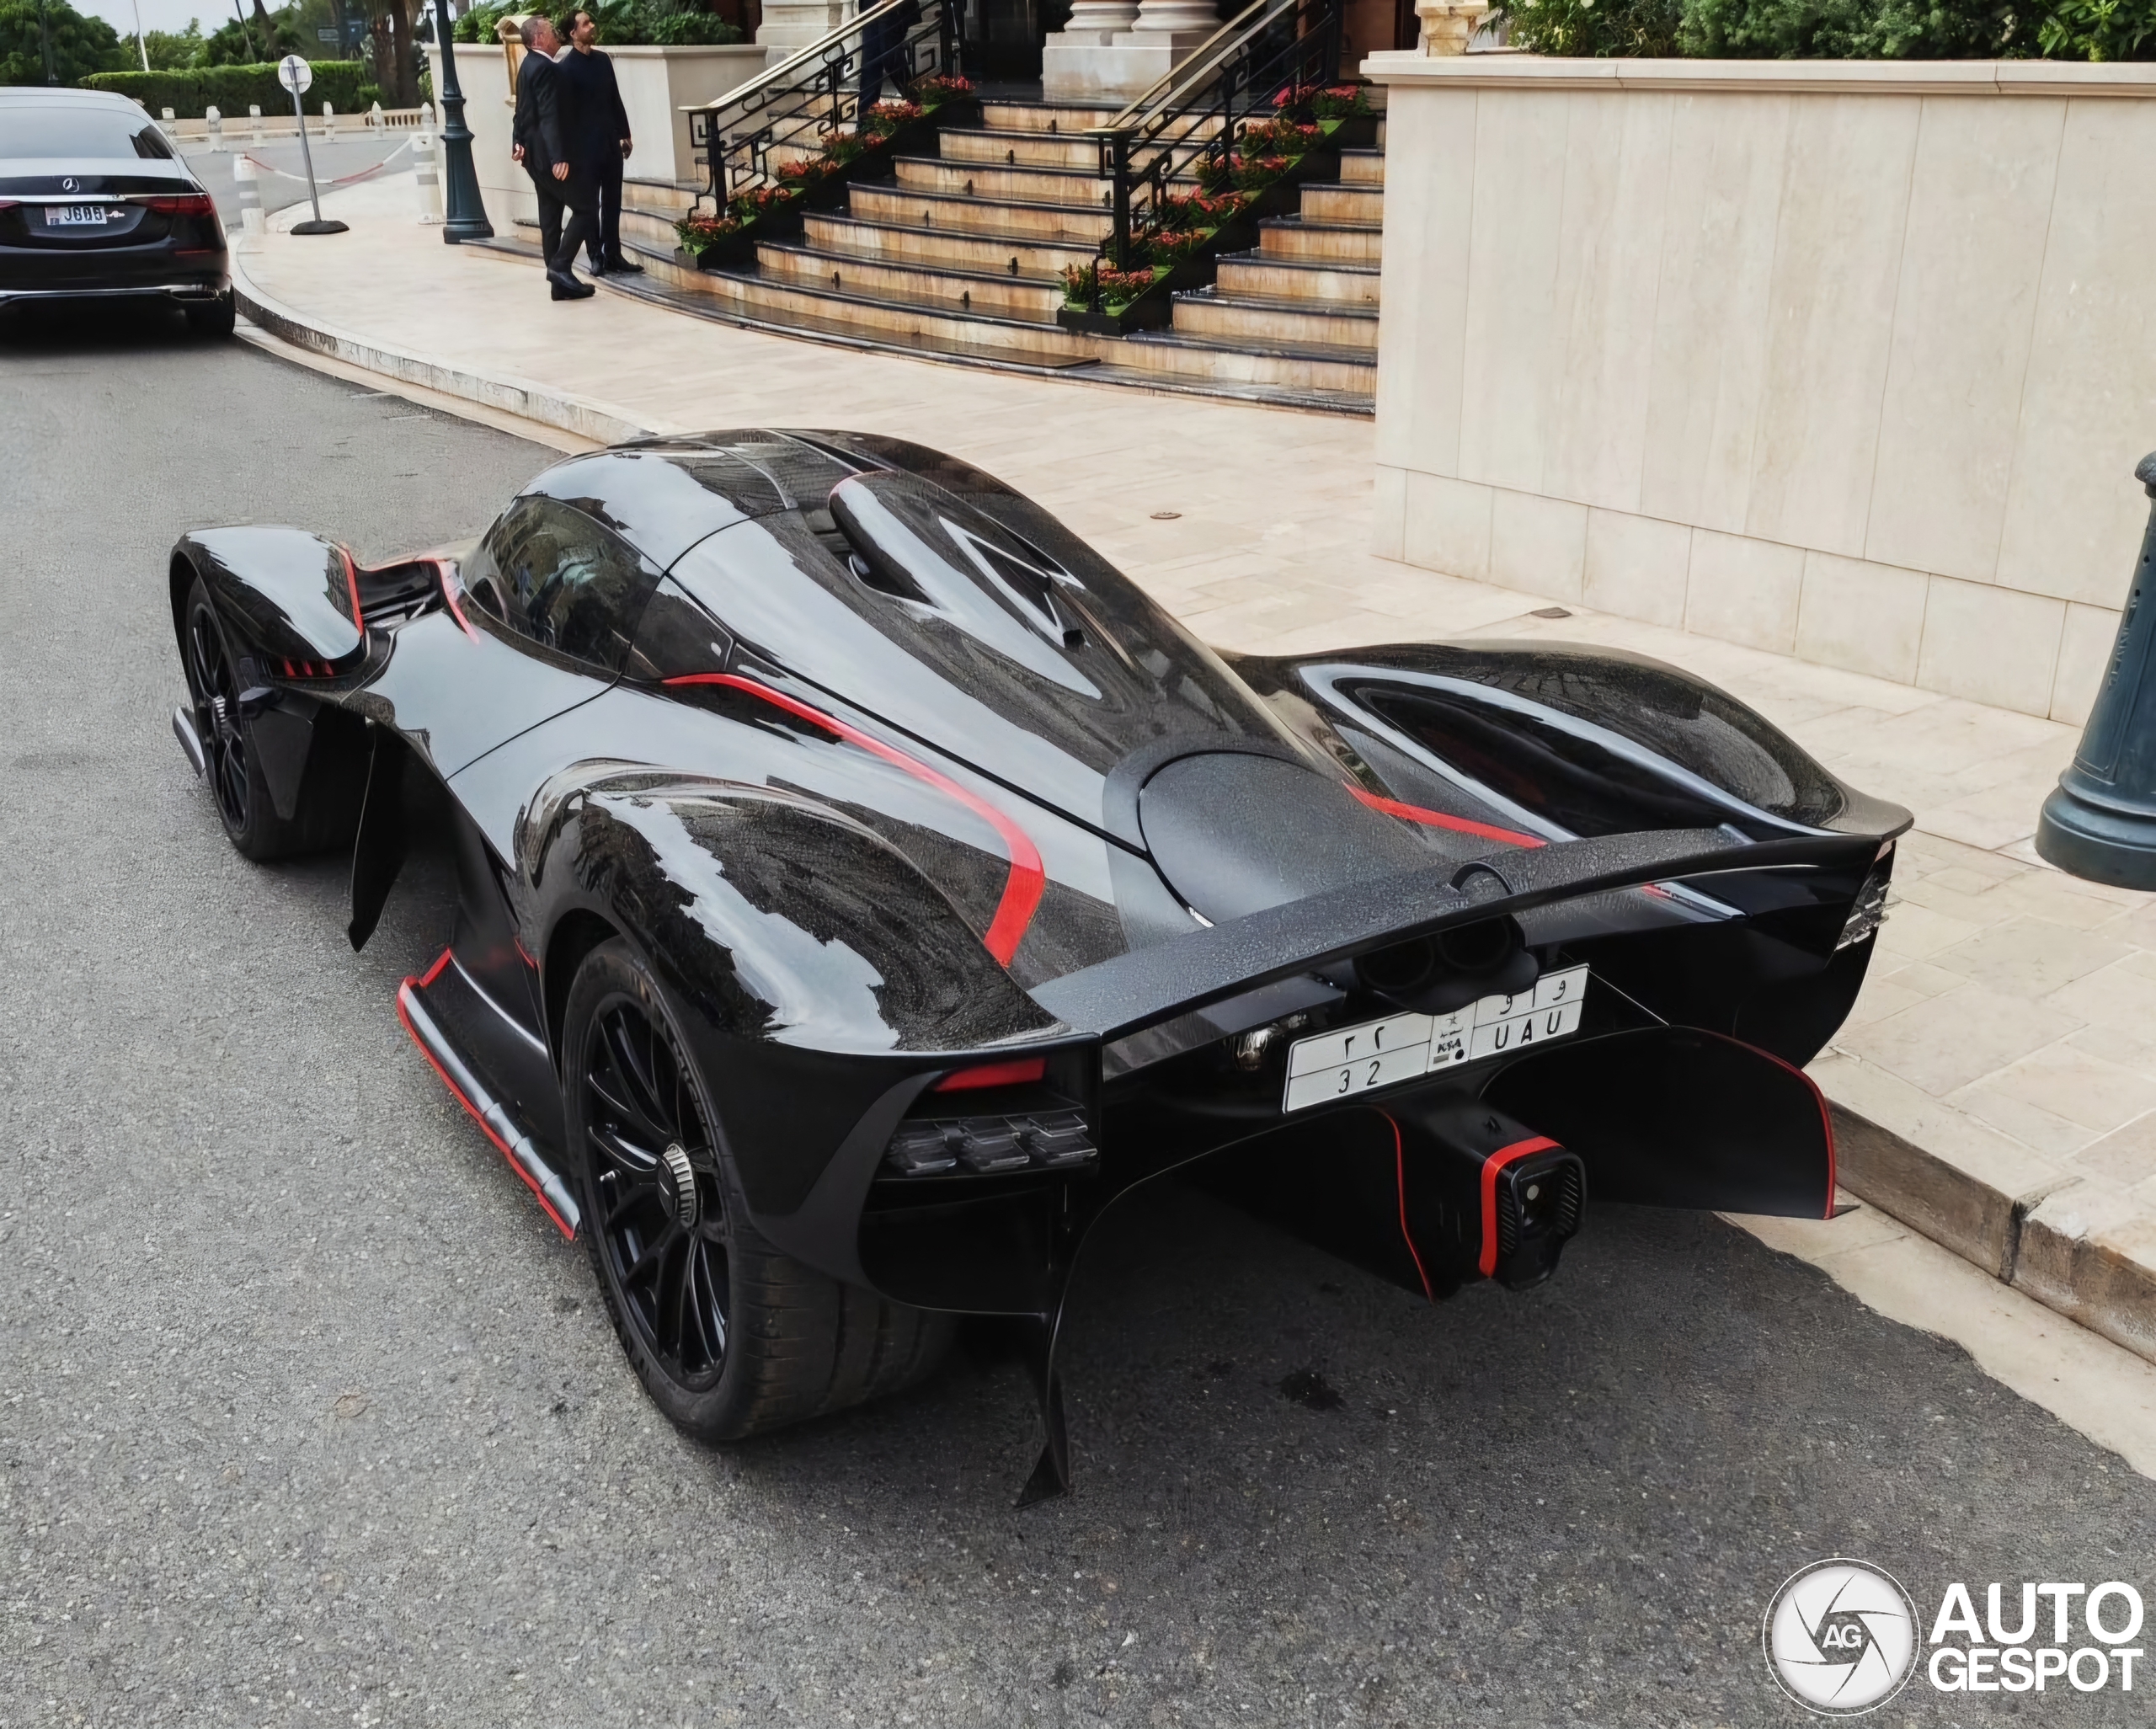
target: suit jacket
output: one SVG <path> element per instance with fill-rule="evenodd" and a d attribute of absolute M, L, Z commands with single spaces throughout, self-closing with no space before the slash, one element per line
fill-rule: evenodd
<path fill-rule="evenodd" d="M 563 52 L 557 65 L 563 89 L 568 97 L 565 132 L 570 160 L 580 169 L 590 173 L 621 163 L 620 142 L 632 136 L 614 69 L 604 51 L 579 51 L 573 48 Z"/>
<path fill-rule="evenodd" d="M 558 65 L 542 54 L 528 51 L 521 58 L 511 137 L 525 149 L 525 167 L 536 179 L 548 174 L 555 163 L 572 160 L 568 148 L 568 102 Z"/>

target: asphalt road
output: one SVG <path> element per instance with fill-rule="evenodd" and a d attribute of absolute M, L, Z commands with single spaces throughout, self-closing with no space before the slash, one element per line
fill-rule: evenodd
<path fill-rule="evenodd" d="M 309 200 L 302 147 L 296 136 L 256 144 L 247 142 L 243 124 L 228 137 L 229 149 L 216 152 L 202 146 L 184 150 L 187 164 L 211 195 L 227 231 L 239 228 L 242 220 L 232 166 L 236 152 L 243 152 L 278 172 L 258 172 L 257 186 L 264 211 L 272 212 Z M 310 134 L 308 145 L 319 189 L 328 195 L 334 180 L 359 175 L 398 151 L 414 136 L 409 132 L 364 134 L 355 119 L 344 125 L 342 136 L 331 141 Z M 409 168 L 413 157 L 407 149 L 391 165 L 392 169 Z"/>
<path fill-rule="evenodd" d="M 1765 1675 L 1758 1620 L 1776 1584 L 1817 1557 L 1853 1553 L 1895 1571 L 1928 1617 L 1948 1581 L 2156 1581 L 2156 1486 L 1981 1374 L 1959 1349 L 1880 1319 L 1819 1274 L 1711 1219 L 1604 1209 L 1537 1294 L 1476 1290 L 1433 1309 L 1186 1191 L 1110 1230 L 1083 1275 L 1070 1363 L 1076 1494 L 1014 1512 L 1035 1444 L 1022 1369 L 984 1339 L 905 1399 L 728 1452 L 691 1444 L 653 1416 L 605 1324 L 582 1250 L 565 1245 L 400 1033 L 393 985 L 440 948 L 447 905 L 438 861 L 414 869 L 365 953 L 348 951 L 337 861 L 260 869 L 231 852 L 167 725 L 181 687 L 164 588 L 165 548 L 189 525 L 289 519 L 383 552 L 478 528 L 543 451 L 154 320 L 112 328 L 48 318 L 0 328 L 0 1724 L 611 1724 L 1778 1725 L 1810 1721 Z M 1918 1682 L 1872 1723 L 2145 1723 L 2136 1694 L 1938 1696 Z M 803 404 L 803 420 L 843 424 L 844 404 Z"/>

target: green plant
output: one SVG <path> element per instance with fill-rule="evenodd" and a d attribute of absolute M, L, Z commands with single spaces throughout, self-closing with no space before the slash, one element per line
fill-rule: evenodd
<path fill-rule="evenodd" d="M 931 74 L 917 80 L 909 88 L 914 99 L 926 107 L 934 107 L 946 102 L 969 98 L 974 94 L 974 88 L 971 82 L 962 76 Z"/>
<path fill-rule="evenodd" d="M 168 105 L 178 118 L 200 119 L 209 106 L 216 106 L 227 120 L 245 116 L 250 105 L 259 105 L 265 115 L 290 114 L 293 99 L 278 81 L 275 64 L 244 66 L 216 65 L 166 72 L 107 72 L 82 78 L 84 87 L 114 91 L 137 100 L 153 115 Z M 317 116 L 323 102 L 330 103 L 339 115 L 363 111 L 372 98 L 361 101 L 360 90 L 371 83 L 367 67 L 360 61 L 314 61 L 312 83 L 303 101 L 307 114 Z"/>
<path fill-rule="evenodd" d="M 1511 45 L 1536 54 L 1573 57 L 1668 56 L 1678 53 L 1678 35 L 1685 11 L 1684 0 L 1496 0 L 1488 16 L 1491 24 L 1509 24 Z M 1732 0 L 1740 6 L 1751 0 Z"/>
<path fill-rule="evenodd" d="M 1684 55 L 1711 57 L 1913 59 L 2023 57 L 2035 47 L 2034 19 L 2015 9 L 2016 0 L 1685 0 L 1677 49 Z"/>
<path fill-rule="evenodd" d="M 1144 237 L 1145 249 L 1153 265 L 1167 270 L 1200 255 L 1211 238 L 1211 232 L 1199 228 L 1150 232 Z"/>
<path fill-rule="evenodd" d="M 727 45 L 742 42 L 744 35 L 741 29 L 709 12 L 684 10 L 648 18 L 644 22 L 644 40 L 651 45 L 673 46 L 691 45 Z"/>
<path fill-rule="evenodd" d="M 1371 112 L 1365 87 L 1359 85 L 1341 85 L 1318 90 L 1310 99 L 1310 109 L 1318 120 L 1339 120 L 1367 115 Z"/>
<path fill-rule="evenodd" d="M 699 253 L 742 232 L 745 224 L 739 216 L 729 215 L 691 214 L 677 221 L 674 227 L 677 239 L 683 249 Z"/>
<path fill-rule="evenodd" d="M 1129 303 L 1153 286 L 1157 275 L 1150 265 L 1123 271 L 1097 260 L 1087 264 L 1066 265 L 1063 272 L 1066 304 L 1081 308 L 1091 308 L 1097 299 L 1113 311 Z"/>
<path fill-rule="evenodd" d="M 910 102 L 878 102 L 869 108 L 862 118 L 866 129 L 878 137 L 889 138 L 905 126 L 920 119 L 925 111 L 919 104 Z"/>
<path fill-rule="evenodd" d="M 45 47 L 50 46 L 53 72 L 63 84 L 80 83 L 89 75 L 116 70 L 130 63 L 114 28 L 100 18 L 83 16 L 61 0 L 45 0 L 41 9 L 37 0 L 0 0 L 0 83 L 42 85 L 45 81 Z"/>
<path fill-rule="evenodd" d="M 488 5 L 483 3 L 474 5 L 455 21 L 451 34 L 454 40 L 461 43 L 494 42 L 498 40 L 497 25 L 500 19 L 520 8 L 513 4 Z"/>
<path fill-rule="evenodd" d="M 2100 61 L 2156 59 L 2156 6 L 2148 0 L 2053 0 L 2052 10 L 2038 27 L 2038 51 L 2046 57 Z"/>

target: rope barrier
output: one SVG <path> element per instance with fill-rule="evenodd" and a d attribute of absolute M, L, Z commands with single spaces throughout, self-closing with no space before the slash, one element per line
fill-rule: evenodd
<path fill-rule="evenodd" d="M 350 175 L 318 182 L 320 186 L 327 188 L 347 185 L 360 181 L 382 171 L 400 154 L 411 148 L 416 141 L 416 135 L 406 138 L 376 163 Z M 270 174 L 301 184 L 306 184 L 306 176 L 295 174 L 260 160 L 248 152 L 242 152 L 241 155 L 255 167 L 259 173 Z"/>

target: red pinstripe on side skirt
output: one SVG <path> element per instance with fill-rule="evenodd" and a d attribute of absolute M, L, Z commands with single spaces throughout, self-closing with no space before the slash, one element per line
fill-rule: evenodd
<path fill-rule="evenodd" d="M 769 703 L 862 748 L 947 794 L 994 827 L 1007 849 L 1009 872 L 1003 894 L 983 942 L 999 963 L 1010 965 L 1041 899 L 1045 887 L 1044 865 L 1033 840 L 1014 820 L 942 772 L 866 733 L 751 679 L 729 674 L 696 674 L 667 679 L 666 686 L 713 685 L 736 690 Z"/>
<path fill-rule="evenodd" d="M 397 1000 L 397 1013 L 401 1024 L 417 1049 L 448 1090 L 533 1193 L 547 1216 L 564 1237 L 574 1241 L 574 1232 L 547 1199 L 547 1195 L 444 1069 L 413 1025 L 407 1006 L 406 993 L 429 986 L 440 976 L 451 958 L 446 948 L 425 974 L 417 978 L 408 976 L 400 983 Z"/>

